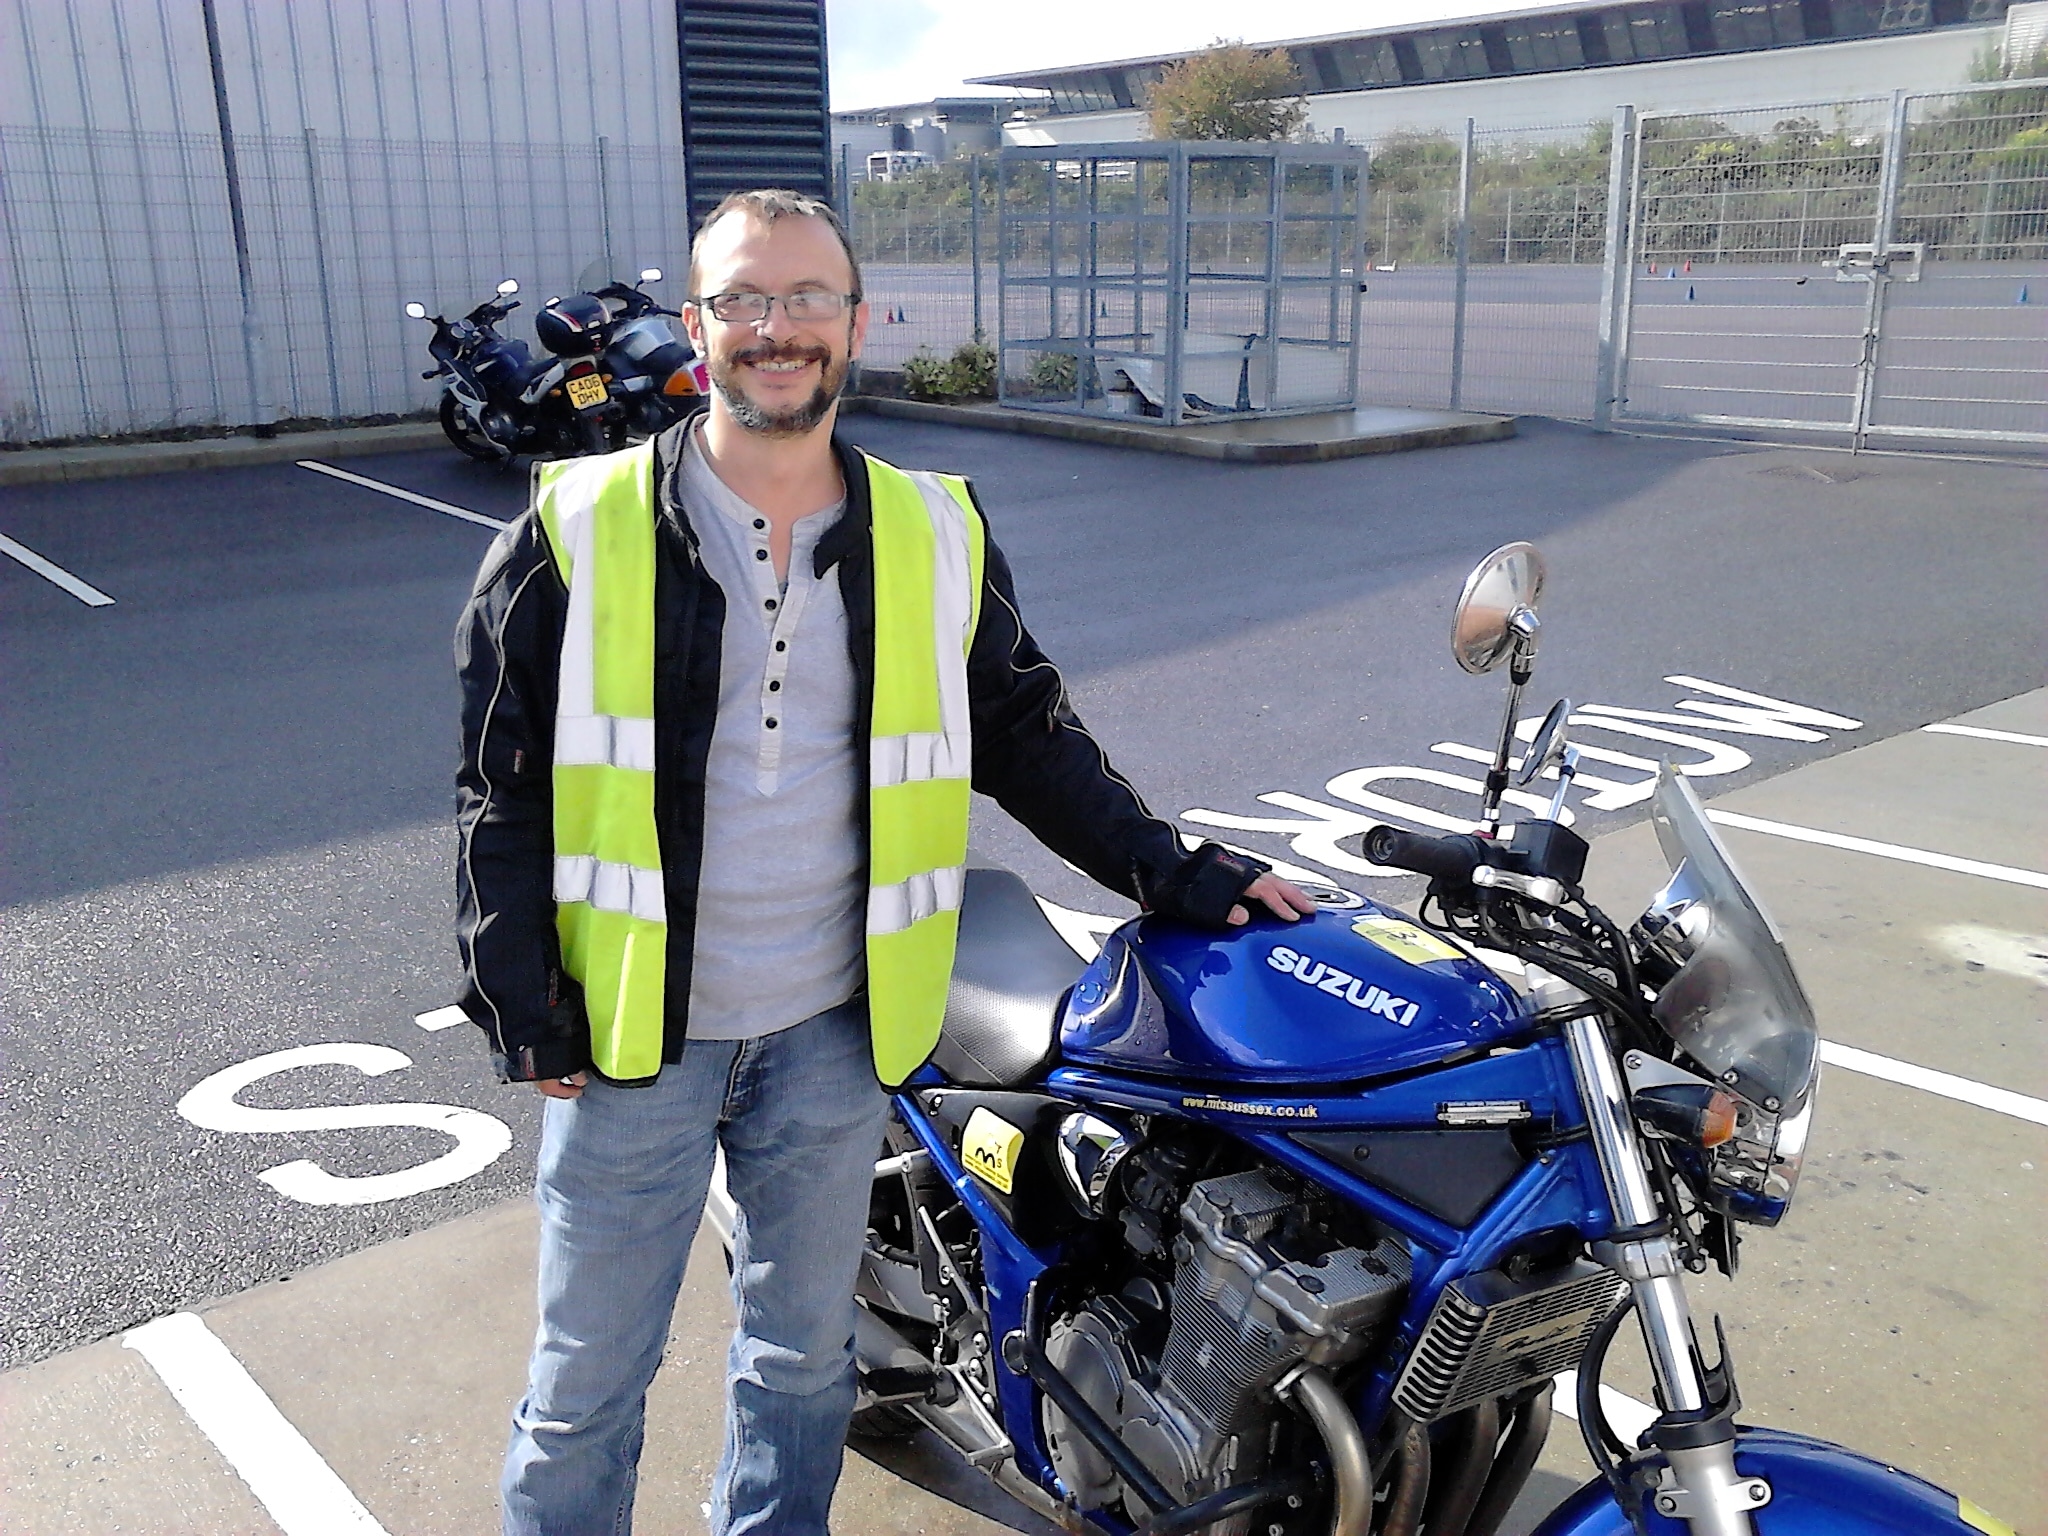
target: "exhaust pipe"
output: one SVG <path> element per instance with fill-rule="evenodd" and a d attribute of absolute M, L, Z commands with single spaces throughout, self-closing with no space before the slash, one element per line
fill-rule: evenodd
<path fill-rule="evenodd" d="M 1373 1509 L 1373 1478 L 1367 1446 L 1356 1419 L 1326 1374 L 1318 1370 L 1307 1370 L 1298 1375 L 1287 1389 L 1315 1425 L 1329 1454 L 1335 1483 L 1334 1514 L 1329 1536 L 1368 1536 Z"/>
<path fill-rule="evenodd" d="M 1388 1501 L 1381 1536 L 1416 1536 L 1421 1523 L 1432 1475 L 1432 1443 L 1427 1426 L 1416 1424 L 1408 1429 L 1398 1452 L 1396 1482 Z"/>

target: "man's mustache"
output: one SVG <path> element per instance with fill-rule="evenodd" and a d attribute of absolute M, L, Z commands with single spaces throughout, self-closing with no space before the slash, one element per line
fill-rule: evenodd
<path fill-rule="evenodd" d="M 792 362 L 829 362 L 832 354 L 829 349 L 813 344 L 785 344 L 763 343 L 738 350 L 729 355 L 734 363 Z"/>

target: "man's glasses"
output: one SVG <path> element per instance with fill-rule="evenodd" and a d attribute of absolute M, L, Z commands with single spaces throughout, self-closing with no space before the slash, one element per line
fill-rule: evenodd
<path fill-rule="evenodd" d="M 719 321 L 729 323 L 759 323 L 767 320 L 773 304 L 780 303 L 786 316 L 793 322 L 799 323 L 831 320 L 841 316 L 851 304 L 858 303 L 861 296 L 820 290 L 802 290 L 791 294 L 778 295 L 744 291 L 697 297 L 691 301 L 706 310 Z"/>

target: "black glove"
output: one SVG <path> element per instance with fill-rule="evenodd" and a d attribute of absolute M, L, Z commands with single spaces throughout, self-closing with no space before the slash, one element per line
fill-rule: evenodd
<path fill-rule="evenodd" d="M 547 1000 L 548 1020 L 545 1038 L 517 1048 L 509 1056 L 494 1054 L 493 1060 L 500 1082 L 522 1082 L 566 1078 L 591 1066 L 590 1035 L 582 988 L 572 977 L 558 967 L 550 969 L 550 994 Z"/>
<path fill-rule="evenodd" d="M 1203 843 L 1149 893 L 1147 904 L 1152 911 L 1196 926 L 1217 929 L 1227 928 L 1231 908 L 1239 904 L 1245 890 L 1270 869 L 1256 858 L 1238 854 L 1214 843 Z"/>

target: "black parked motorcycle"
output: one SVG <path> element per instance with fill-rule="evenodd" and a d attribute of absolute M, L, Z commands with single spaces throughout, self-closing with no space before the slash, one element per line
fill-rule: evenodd
<path fill-rule="evenodd" d="M 548 338 L 557 331 L 574 334 L 576 317 L 551 318 L 552 304 L 535 327 L 550 352 L 581 351 L 581 355 L 535 359 L 524 341 L 500 335 L 496 328 L 516 306 L 517 281 L 509 279 L 498 285 L 497 294 L 457 321 L 431 315 L 418 301 L 405 305 L 411 318 L 430 320 L 436 329 L 428 348 L 437 365 L 421 377 L 445 379 L 439 412 L 442 429 L 456 449 L 483 462 L 505 462 L 518 452 L 553 458 L 606 450 L 610 444 L 604 416 L 611 402 L 592 348 L 558 335 L 553 345 Z"/>
<path fill-rule="evenodd" d="M 638 286 L 662 278 L 660 268 L 647 268 L 640 273 L 639 282 L 631 286 L 615 281 L 591 288 L 589 295 L 601 301 L 612 318 L 602 361 L 611 379 L 611 391 L 621 405 L 625 432 L 632 438 L 652 436 L 703 406 L 708 385 L 706 369 L 687 342 L 678 338 L 666 321 L 680 312 L 661 306 Z"/>
<path fill-rule="evenodd" d="M 421 376 L 446 379 L 439 411 L 442 428 L 455 448 L 483 462 L 507 462 L 515 453 L 554 458 L 605 452 L 659 432 L 702 404 L 705 372 L 688 345 L 676 338 L 663 317 L 675 317 L 638 288 L 615 282 L 547 302 L 535 318 L 536 337 L 550 357 L 535 359 L 524 341 L 499 335 L 496 327 L 517 305 L 518 282 L 507 279 L 496 295 L 458 321 L 432 316 L 417 302 L 406 305 L 408 316 L 432 320 L 437 330 L 428 347 L 438 365 Z M 659 280 L 660 271 L 643 270 L 640 282 Z"/>

